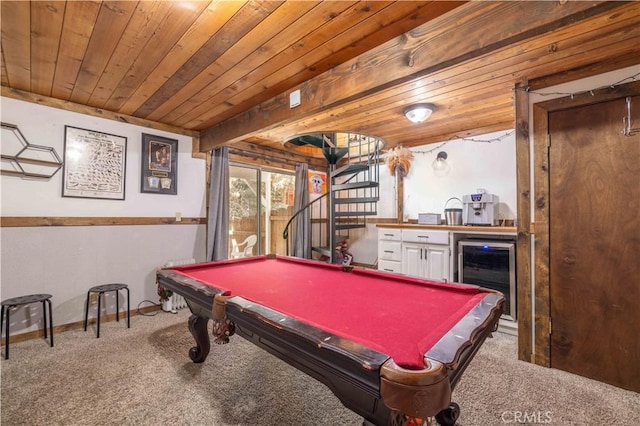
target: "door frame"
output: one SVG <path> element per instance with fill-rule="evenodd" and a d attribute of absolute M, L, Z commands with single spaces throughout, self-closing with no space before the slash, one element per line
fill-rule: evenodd
<path fill-rule="evenodd" d="M 533 202 L 534 219 L 532 223 L 518 223 L 518 241 L 534 233 L 533 257 L 534 265 L 523 266 L 523 262 L 518 262 L 518 281 L 522 277 L 529 277 L 528 281 L 521 281 L 518 292 L 519 332 L 519 359 L 550 367 L 551 338 L 552 326 L 550 316 L 550 284 L 549 257 L 550 253 L 549 168 L 549 142 L 550 138 L 548 123 L 549 114 L 555 111 L 574 108 L 631 96 L 640 95 L 640 81 L 628 83 L 538 103 L 532 104 L 533 122 L 533 177 L 534 195 L 529 197 L 530 180 L 526 173 L 518 173 L 518 192 L 521 198 L 526 198 L 527 210 Z M 529 162 L 529 155 L 518 155 L 518 170 L 528 171 L 528 164 L 522 164 L 525 158 Z M 531 282 L 531 268 L 534 272 L 533 295 L 529 290 L 527 283 Z M 623 125 L 621 112 L 620 119 L 620 128 L 622 132 Z M 521 321 L 525 315 L 529 315 L 526 320 Z M 530 251 L 525 249 L 523 255 Z M 525 213 L 528 218 L 529 209 Z M 523 247 L 519 245 L 518 252 Z M 533 325 L 530 318 L 534 319 Z"/>
<path fill-rule="evenodd" d="M 262 184 L 265 182 L 263 174 L 266 173 L 286 175 L 291 176 L 295 179 L 295 172 L 287 168 L 278 168 L 273 166 L 269 166 L 243 162 L 232 160 L 229 164 L 230 167 L 236 167 L 249 169 L 257 172 L 256 180 L 257 184 L 257 188 L 256 223 L 257 223 L 256 232 L 258 236 L 258 241 L 256 245 L 257 252 L 254 252 L 254 255 L 271 253 L 269 248 L 271 241 L 271 226 L 269 222 L 270 218 L 270 214 L 272 210 L 270 200 L 267 200 L 268 207 L 265 211 L 262 206 L 262 198 L 261 194 Z M 261 220 L 263 213 L 265 217 L 265 222 L 264 227 Z M 264 233 L 264 239 L 262 237 Z"/>

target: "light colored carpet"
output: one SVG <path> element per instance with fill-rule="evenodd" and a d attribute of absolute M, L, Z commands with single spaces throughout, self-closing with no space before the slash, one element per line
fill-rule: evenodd
<path fill-rule="evenodd" d="M 226 346 L 213 345 L 207 360 L 201 364 L 193 364 L 186 354 L 194 342 L 187 328 L 188 310 L 182 310 L 176 315 L 162 312 L 155 316 L 134 316 L 129 330 L 124 322 L 101 324 L 101 339 L 95 339 L 95 331 L 72 331 L 55 335 L 55 348 L 50 348 L 43 338 L 11 345 L 10 360 L 1 360 L 1 397 L 0 416 L 2 425 L 242 425 L 351 426 L 361 425 L 361 419 L 341 404 L 325 386 L 237 336 Z M 494 338 L 487 341 L 464 374 L 454 393 L 454 400 L 460 404 L 462 413 L 458 424 L 462 426 L 514 424 L 528 416 L 526 424 L 534 424 L 533 416 L 542 423 L 557 425 L 640 425 L 640 395 L 560 371 L 539 367 L 516 360 L 516 338 L 496 332 Z"/>

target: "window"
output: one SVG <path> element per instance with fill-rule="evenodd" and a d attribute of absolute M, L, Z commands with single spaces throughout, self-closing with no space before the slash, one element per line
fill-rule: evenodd
<path fill-rule="evenodd" d="M 229 231 L 230 235 L 229 258 L 271 253 L 278 254 L 286 254 L 286 242 L 282 237 L 282 233 L 287 222 L 293 213 L 295 175 L 291 172 L 271 170 L 236 164 L 231 164 L 230 170 L 229 190 L 230 194 L 229 219 Z M 249 253 L 245 253 L 246 245 L 252 242 L 252 235 L 257 236 L 257 241 Z"/>

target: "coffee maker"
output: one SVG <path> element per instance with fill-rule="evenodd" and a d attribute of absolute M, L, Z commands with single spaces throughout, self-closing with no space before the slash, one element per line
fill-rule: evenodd
<path fill-rule="evenodd" d="M 466 195 L 463 196 L 463 225 L 488 226 L 492 226 L 497 215 L 498 201 L 498 196 L 483 192 Z"/>

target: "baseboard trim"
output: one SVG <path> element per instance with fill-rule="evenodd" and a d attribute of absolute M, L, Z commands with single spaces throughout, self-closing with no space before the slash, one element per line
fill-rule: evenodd
<path fill-rule="evenodd" d="M 503 333 L 512 335 L 517 336 L 518 334 L 517 322 L 503 319 L 501 318 L 499 321 L 498 331 Z"/>
<path fill-rule="evenodd" d="M 9 343 L 17 343 L 44 337 L 43 328 L 33 331 L 12 335 L 10 336 Z M 55 335 L 63 332 L 80 329 L 84 329 L 84 320 L 81 321 L 53 326 L 54 336 L 54 345 L 55 343 Z M 131 311 L 131 317 L 161 310 L 161 305 L 154 305 L 152 306 L 142 307 Z M 116 320 L 116 316 L 114 312 L 113 314 L 102 315 L 100 318 L 101 323 L 111 322 Z M 87 325 L 92 325 L 97 323 L 97 317 L 90 317 Z M 126 311 L 120 311 L 120 319 L 124 318 L 126 322 Z M 1 341 L 2 346 L 6 344 L 6 335 Z M 3 333 L 6 330 L 2 330 Z"/>
<path fill-rule="evenodd" d="M 354 266 L 363 268 L 368 269 L 377 269 L 377 265 L 358 262 L 352 262 L 351 265 Z"/>

